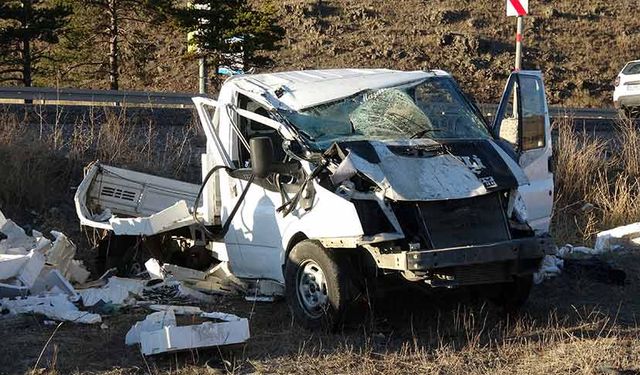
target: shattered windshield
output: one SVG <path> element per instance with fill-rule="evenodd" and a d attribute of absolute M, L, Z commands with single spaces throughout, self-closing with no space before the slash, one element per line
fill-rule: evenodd
<path fill-rule="evenodd" d="M 416 138 L 428 138 L 436 140 L 492 138 L 483 120 L 475 111 L 470 104 L 463 96 L 452 79 L 447 77 L 435 77 L 401 86 L 372 90 L 367 90 L 350 97 L 299 111 L 280 111 L 284 116 L 319 149 L 325 149 L 336 141 L 359 140 L 392 140 Z"/>

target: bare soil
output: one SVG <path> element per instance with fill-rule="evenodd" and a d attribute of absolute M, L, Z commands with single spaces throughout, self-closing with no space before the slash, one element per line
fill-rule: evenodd
<path fill-rule="evenodd" d="M 323 374 L 404 373 L 482 374 L 487 373 L 551 373 L 640 374 L 640 330 L 637 325 L 640 302 L 637 298 L 640 288 L 640 254 L 614 255 L 609 261 L 627 272 L 627 281 L 623 287 L 599 282 L 587 274 L 564 275 L 535 287 L 529 301 L 518 316 L 509 316 L 467 293 L 460 291 L 429 297 L 408 292 L 388 297 L 378 302 L 374 319 L 360 326 L 348 327 L 338 333 L 312 333 L 296 326 L 285 303 L 250 303 L 238 297 L 221 299 L 218 304 L 202 307 L 211 310 L 230 312 L 250 319 L 251 339 L 244 345 L 153 356 L 144 359 L 137 348 L 124 346 L 124 336 L 133 323 L 144 318 L 149 312 L 142 308 L 125 309 L 104 319 L 106 328 L 65 323 L 54 333 L 56 326 L 44 325 L 42 316 L 23 316 L 0 319 L 0 374 L 31 374 L 42 351 L 36 373 L 122 374 L 313 373 Z M 53 335 L 51 341 L 43 351 L 46 342 Z"/>

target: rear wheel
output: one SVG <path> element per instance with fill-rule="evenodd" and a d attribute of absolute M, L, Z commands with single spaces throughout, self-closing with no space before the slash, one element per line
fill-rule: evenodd
<path fill-rule="evenodd" d="M 306 240 L 296 244 L 289 254 L 285 268 L 286 299 L 298 323 L 309 329 L 329 328 L 334 329 L 340 326 L 345 320 L 348 309 L 355 297 L 354 287 L 348 271 L 350 267 L 346 258 L 329 249 L 325 249 L 320 243 L 315 241 Z"/>

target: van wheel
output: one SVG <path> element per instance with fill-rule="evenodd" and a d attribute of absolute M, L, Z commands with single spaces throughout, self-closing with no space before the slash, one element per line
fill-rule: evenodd
<path fill-rule="evenodd" d="M 348 271 L 349 267 L 348 260 L 340 256 L 333 251 L 326 249 L 317 241 L 306 240 L 296 244 L 289 254 L 285 268 L 285 277 L 286 299 L 294 315 L 294 319 L 308 329 L 316 329 L 323 328 L 334 329 L 338 327 L 344 322 L 348 305 L 353 301 L 353 288 Z"/>
<path fill-rule="evenodd" d="M 507 312 L 516 312 L 524 305 L 528 298 L 533 284 L 533 275 L 515 277 L 514 282 L 496 285 L 492 285 L 491 288 L 492 292 L 489 296 L 490 301 L 502 308 Z"/>

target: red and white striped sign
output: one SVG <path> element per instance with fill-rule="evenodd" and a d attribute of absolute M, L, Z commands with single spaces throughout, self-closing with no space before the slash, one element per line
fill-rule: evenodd
<path fill-rule="evenodd" d="M 528 15 L 529 11 L 529 0 L 506 0 L 507 10 L 507 16 L 524 16 Z"/>

